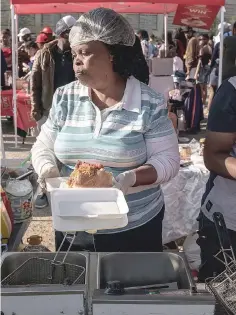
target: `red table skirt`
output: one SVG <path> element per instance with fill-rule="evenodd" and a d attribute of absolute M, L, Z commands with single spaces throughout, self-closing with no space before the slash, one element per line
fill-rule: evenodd
<path fill-rule="evenodd" d="M 23 130 L 27 131 L 28 128 L 36 126 L 36 124 L 35 120 L 30 117 L 31 109 L 31 104 L 29 95 L 28 95 L 23 91 L 17 91 L 17 127 Z M 5 91 L 1 91 L 1 116 L 13 116 L 13 91 L 11 90 L 7 90 Z"/>

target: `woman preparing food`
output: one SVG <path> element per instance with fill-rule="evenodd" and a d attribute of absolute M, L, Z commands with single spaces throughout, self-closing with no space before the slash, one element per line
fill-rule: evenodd
<path fill-rule="evenodd" d="M 179 167 L 179 154 L 176 134 L 167 115 L 167 107 L 162 94 L 156 93 L 146 85 L 139 81 L 140 65 L 140 56 L 134 51 L 135 34 L 128 22 L 120 15 L 109 9 L 99 8 L 82 15 L 70 32 L 70 42 L 74 59 L 74 69 L 78 80 L 58 89 L 55 93 L 49 117 L 42 129 L 32 150 L 32 161 L 41 183 L 47 177 L 53 177 L 60 176 L 58 168 L 58 160 L 62 164 L 61 176 L 69 176 L 73 170 L 78 160 L 92 164 L 102 164 L 108 172 L 112 173 L 116 187 L 122 190 L 125 195 L 129 208 L 128 218 L 129 222 L 127 226 L 118 230 L 100 231 L 94 235 L 94 242 L 97 251 L 152 252 L 162 251 L 162 222 L 164 214 L 164 199 L 161 191 L 160 184 L 167 182 L 177 174 Z M 88 249 L 80 246 L 75 242 L 71 250 Z M 59 243 L 61 233 L 57 232 L 57 243 Z"/>

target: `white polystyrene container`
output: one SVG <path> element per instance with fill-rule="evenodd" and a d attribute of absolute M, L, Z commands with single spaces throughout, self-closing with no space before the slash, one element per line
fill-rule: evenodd
<path fill-rule="evenodd" d="M 50 199 L 52 212 L 53 224 L 54 228 L 59 231 L 66 232 L 95 230 L 114 229 L 123 227 L 128 224 L 127 214 L 129 210 L 126 201 L 122 192 L 115 188 L 78 188 L 74 189 L 68 188 L 59 188 L 61 183 L 65 181 L 65 178 L 56 178 L 52 179 L 47 179 L 47 189 L 50 194 Z"/>

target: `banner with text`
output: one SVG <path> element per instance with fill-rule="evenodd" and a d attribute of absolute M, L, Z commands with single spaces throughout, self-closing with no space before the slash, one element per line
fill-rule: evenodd
<path fill-rule="evenodd" d="M 219 11 L 220 7 L 221 6 L 203 5 L 180 5 L 182 4 L 178 5 L 174 19 L 173 24 L 178 25 L 182 25 L 189 26 L 195 28 L 200 28 L 209 30 L 211 27 Z"/>

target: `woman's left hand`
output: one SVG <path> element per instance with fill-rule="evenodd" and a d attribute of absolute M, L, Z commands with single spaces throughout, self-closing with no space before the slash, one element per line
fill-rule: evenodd
<path fill-rule="evenodd" d="M 124 194 L 125 195 L 128 191 L 128 189 L 134 186 L 136 182 L 136 174 L 134 170 L 130 170 L 132 171 L 127 171 L 120 174 L 114 179 L 113 180 L 114 187 L 115 187 L 121 190 Z"/>

